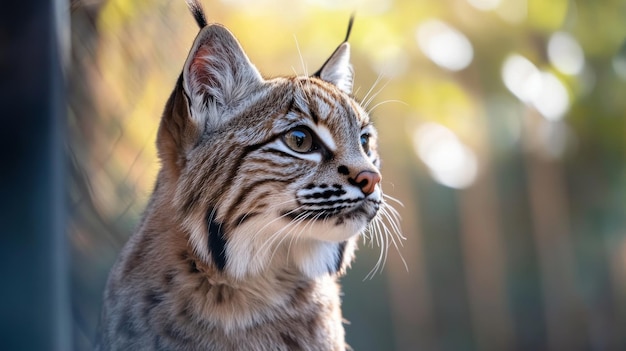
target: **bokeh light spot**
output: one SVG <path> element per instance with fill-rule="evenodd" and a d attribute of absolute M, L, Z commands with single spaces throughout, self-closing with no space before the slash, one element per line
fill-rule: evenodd
<path fill-rule="evenodd" d="M 538 94 L 536 94 L 533 100 L 533 104 L 538 111 L 547 119 L 553 121 L 560 120 L 569 109 L 569 97 L 566 89 L 562 82 L 553 74 L 549 72 L 542 72 L 541 77 L 541 86 Z"/>
<path fill-rule="evenodd" d="M 502 76 L 505 86 L 518 98 L 524 102 L 530 103 L 535 95 L 538 93 L 541 85 L 541 76 L 539 71 L 535 65 L 523 56 L 516 54 L 512 54 L 504 62 L 502 70 Z"/>
<path fill-rule="evenodd" d="M 560 71 L 565 74 L 576 75 L 580 73 L 584 67 L 585 61 L 584 52 L 580 45 L 574 37 L 568 33 L 564 32 L 556 32 L 549 38 L 547 50 L 550 62 Z"/>
<path fill-rule="evenodd" d="M 612 65 L 613 69 L 616 73 L 621 79 L 626 80 L 626 55 L 616 55 L 612 60 Z"/>
<path fill-rule="evenodd" d="M 547 119 L 553 121 L 561 119 L 569 109 L 570 105 L 569 95 L 566 88 L 560 80 L 553 74 L 549 72 L 542 72 L 531 62 L 523 56 L 516 54 L 512 54 L 505 61 L 502 68 L 502 78 L 505 85 L 516 97 L 525 103 L 534 107 Z"/>
<path fill-rule="evenodd" d="M 445 186 L 458 189 L 466 188 L 472 184 L 476 178 L 478 171 L 478 164 L 476 156 L 473 151 L 463 144 L 454 133 L 444 126 L 434 123 L 427 123 L 420 126 L 414 133 L 413 140 L 415 151 L 428 168 L 434 180 Z"/>
<path fill-rule="evenodd" d="M 446 23 L 435 19 L 431 19 L 421 24 L 417 29 L 416 38 L 421 51 L 431 60 L 440 67 L 453 71 L 458 71 L 467 67 L 472 61 L 474 52 L 471 43 L 464 34 Z"/>

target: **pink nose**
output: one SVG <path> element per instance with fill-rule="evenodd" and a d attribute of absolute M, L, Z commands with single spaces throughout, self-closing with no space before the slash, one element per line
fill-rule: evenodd
<path fill-rule="evenodd" d="M 362 191 L 366 196 L 369 195 L 375 191 L 376 184 L 378 184 L 381 180 L 381 176 L 378 172 L 366 171 L 362 171 L 356 176 L 355 181 L 356 185 L 360 187 Z"/>

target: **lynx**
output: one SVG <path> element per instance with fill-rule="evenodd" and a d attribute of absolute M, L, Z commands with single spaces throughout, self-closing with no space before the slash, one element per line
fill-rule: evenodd
<path fill-rule="evenodd" d="M 235 37 L 221 24 L 208 24 L 198 1 L 187 2 L 200 28 L 177 83 L 165 107 L 156 138 L 161 166 L 153 193 L 139 226 L 123 249 L 110 274 L 105 292 L 97 350 L 345 350 L 338 280 L 352 260 L 359 234 L 377 235 L 377 240 L 389 242 L 390 232 L 380 219 L 393 213 L 382 195 L 376 132 L 365 109 L 352 96 L 353 77 L 348 40 L 352 19 L 345 39 L 315 74 L 264 79 L 246 56 Z"/>

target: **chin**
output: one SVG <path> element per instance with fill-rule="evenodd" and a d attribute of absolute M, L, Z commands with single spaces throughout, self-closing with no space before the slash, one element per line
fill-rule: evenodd
<path fill-rule="evenodd" d="M 345 221 L 341 224 L 338 225 L 332 222 L 317 223 L 311 226 L 311 231 L 307 233 L 307 237 L 330 242 L 342 242 L 350 238 L 363 232 L 369 222 L 365 218 L 360 219 Z"/>
<path fill-rule="evenodd" d="M 305 221 L 300 224 L 298 229 L 292 232 L 299 236 L 322 241 L 338 243 L 349 239 L 363 232 L 371 220 L 376 214 L 377 208 L 373 209 L 361 209 L 335 216 L 322 219 L 314 219 Z"/>

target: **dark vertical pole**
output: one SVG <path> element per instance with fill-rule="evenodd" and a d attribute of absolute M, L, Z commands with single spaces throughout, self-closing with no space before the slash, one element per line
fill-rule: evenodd
<path fill-rule="evenodd" d="M 27 1 L 4 1 L 0 7 L 0 230 L 2 240 L 0 250 L 0 350 L 70 350 L 69 340 L 67 266 L 64 224 L 65 217 L 63 132 L 65 107 L 58 34 L 55 16 L 55 0 L 31 0 Z"/>

